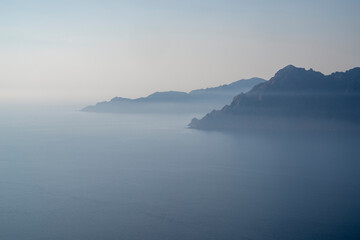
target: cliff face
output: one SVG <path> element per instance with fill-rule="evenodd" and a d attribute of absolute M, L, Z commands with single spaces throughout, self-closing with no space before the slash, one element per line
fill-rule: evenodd
<path fill-rule="evenodd" d="M 200 120 L 194 118 L 189 127 L 205 129 L 231 129 L 251 127 L 257 128 L 278 127 L 290 124 L 289 126 L 294 127 L 306 124 L 324 121 L 346 121 L 356 123 L 360 123 L 360 68 L 355 68 L 345 72 L 339 72 L 326 76 L 321 73 L 311 70 L 307 70 L 290 65 L 277 72 L 273 78 L 266 82 L 256 86 L 247 93 L 238 95 L 233 100 L 231 104 L 224 107 L 220 110 L 211 112 Z"/>

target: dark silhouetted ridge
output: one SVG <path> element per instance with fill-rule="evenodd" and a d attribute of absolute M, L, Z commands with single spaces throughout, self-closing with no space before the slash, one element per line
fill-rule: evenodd
<path fill-rule="evenodd" d="M 343 72 L 337 72 L 327 76 L 311 69 L 307 70 L 303 68 L 298 68 L 290 65 L 276 72 L 275 76 L 268 81 L 258 85 L 246 93 L 237 95 L 230 104 L 217 111 L 213 111 L 200 120 L 194 118 L 189 126 L 194 128 L 205 129 L 231 129 L 254 128 L 260 129 L 265 128 L 280 128 L 284 126 L 291 128 L 293 127 L 317 125 L 321 122 L 334 124 L 343 121 L 349 123 L 356 124 L 360 122 L 360 68 L 356 68 Z"/>

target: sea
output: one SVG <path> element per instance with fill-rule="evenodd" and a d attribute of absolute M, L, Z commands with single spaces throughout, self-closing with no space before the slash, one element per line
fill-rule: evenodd
<path fill-rule="evenodd" d="M 205 113 L 157 114 L 121 114 L 80 112 L 78 106 L 23 106 L 4 104 L 0 106 L 0 240 L 7 240 L 208 240 L 337 239 L 360 239 L 360 135 L 338 132 L 317 133 L 301 132 L 297 133 L 223 132 L 189 129 L 187 125 L 193 117 L 200 117 Z"/>

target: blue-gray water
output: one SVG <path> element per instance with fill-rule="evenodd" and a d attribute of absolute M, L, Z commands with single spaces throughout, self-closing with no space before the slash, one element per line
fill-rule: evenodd
<path fill-rule="evenodd" d="M 260 239 L 360 239 L 360 137 L 341 134 L 312 135 L 239 134 L 235 135 L 216 132 L 206 132 L 187 129 L 186 125 L 194 115 L 151 115 L 95 114 L 78 112 L 73 109 L 24 109 L 1 106 L 0 119 L 0 240 L 61 240 L 65 239 L 88 240 L 137 239 L 141 240 Z"/>

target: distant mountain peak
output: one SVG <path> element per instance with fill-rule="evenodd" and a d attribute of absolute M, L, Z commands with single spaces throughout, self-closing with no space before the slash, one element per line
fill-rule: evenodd
<path fill-rule="evenodd" d="M 317 88 L 323 86 L 323 81 L 325 80 L 325 76 L 320 72 L 315 71 L 312 69 L 307 70 L 303 68 L 296 67 L 292 65 L 289 65 L 279 70 L 269 81 L 262 84 L 255 86 L 249 93 L 256 93 L 260 91 L 277 91 L 275 92 L 284 91 L 300 91 L 304 90 L 306 91 L 314 87 Z"/>
<path fill-rule="evenodd" d="M 297 67 L 293 65 L 289 65 L 281 69 L 275 74 L 274 78 L 279 77 L 283 77 L 287 75 L 291 75 L 306 74 L 314 74 L 323 75 L 322 73 L 315 71 L 311 68 L 308 70 L 304 69 L 306 68 Z"/>
<path fill-rule="evenodd" d="M 301 68 L 293 66 L 295 65 L 290 64 L 283 68 L 284 69 L 289 69 L 287 70 L 298 69 L 303 69 Z"/>
<path fill-rule="evenodd" d="M 265 122 L 261 119 L 268 119 L 279 127 L 284 123 L 291 127 L 290 118 L 295 124 L 292 126 L 311 124 L 315 121 L 346 121 L 360 124 L 360 68 L 351 69 L 345 72 L 337 72 L 330 75 L 325 75 L 311 69 L 299 68 L 292 65 L 289 65 L 281 69 L 268 81 L 255 86 L 252 90 L 244 94 L 237 95 L 231 104 L 226 106 L 221 110 L 211 112 L 203 118 L 199 120 L 193 120 L 190 125 L 191 127 L 207 129 L 244 128 L 247 126 L 269 128 L 273 127 L 272 123 L 265 126 Z"/>

